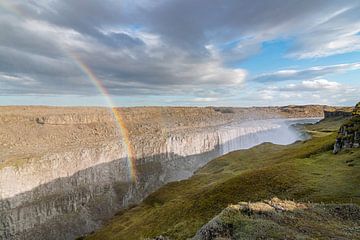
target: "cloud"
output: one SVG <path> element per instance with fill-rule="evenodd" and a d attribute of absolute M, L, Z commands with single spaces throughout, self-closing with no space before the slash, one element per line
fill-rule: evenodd
<path fill-rule="evenodd" d="M 359 50 L 360 42 L 359 32 L 360 18 L 358 14 L 360 7 L 360 3 L 356 1 L 317 0 L 313 1 L 293 1 L 285 3 L 277 0 L 271 1 L 259 1 L 255 3 L 250 0 L 239 1 L 233 0 L 223 2 L 201 0 L 199 1 L 167 1 L 162 4 L 157 4 L 149 11 L 145 11 L 143 18 L 149 24 L 145 24 L 152 30 L 160 34 L 168 42 L 186 49 L 190 49 L 197 55 L 207 54 L 204 45 L 209 44 L 216 46 L 219 54 L 226 60 L 242 59 L 257 53 L 261 50 L 262 42 L 287 38 L 293 39 L 294 43 L 287 53 L 287 57 L 298 58 L 305 58 L 322 57 Z"/>
<path fill-rule="evenodd" d="M 343 88 L 342 84 L 341 84 L 337 82 L 331 81 L 324 79 L 314 79 L 312 80 L 304 80 L 300 83 L 296 83 L 288 84 L 287 86 L 277 88 L 281 91 L 309 91 L 328 90 L 339 90 Z"/>
<path fill-rule="evenodd" d="M 310 103 L 315 104 L 324 104 L 333 105 L 346 104 L 351 105 L 358 101 L 358 88 L 359 87 L 345 84 L 341 84 L 337 82 L 324 79 L 312 79 L 308 80 L 304 80 L 300 82 L 294 82 L 284 86 L 280 85 L 275 85 L 257 88 L 248 93 L 250 95 L 255 95 L 261 100 L 250 99 L 250 101 L 261 103 L 265 100 L 268 105 L 285 105 L 282 103 L 293 104 L 306 104 Z"/>
<path fill-rule="evenodd" d="M 321 66 L 309 67 L 311 68 L 297 70 L 295 69 L 287 69 L 269 73 L 262 74 L 253 78 L 252 81 L 263 82 L 276 82 L 281 81 L 298 80 L 315 78 L 331 74 L 344 72 L 348 71 L 359 70 L 360 68 L 360 62 L 354 62 L 356 63 L 339 64 L 335 65 Z"/>
<path fill-rule="evenodd" d="M 360 38 L 359 34 L 360 30 L 360 20 L 359 15 L 360 9 L 359 2 L 355 3 L 350 1 L 330 16 L 324 18 L 315 25 L 303 32 L 297 39 L 294 46 L 290 50 L 288 53 L 289 57 L 302 59 L 324 57 L 336 54 L 346 53 L 360 50 Z"/>
<path fill-rule="evenodd" d="M 199 87 L 219 85 L 230 86 L 242 84 L 247 74 L 245 70 L 226 67 L 219 59 L 211 58 L 192 58 L 191 54 L 181 49 L 164 44 L 160 36 L 142 30 L 122 28 L 115 30 L 102 31 L 103 35 L 111 36 L 112 42 L 107 41 L 100 43 L 91 36 L 84 35 L 77 31 L 63 26 L 58 26 L 39 20 L 25 20 L 18 23 L 18 31 L 29 35 L 27 45 L 21 45 L 19 50 L 12 46 L 0 46 L 0 70 L 15 75 L 28 77 L 36 80 L 34 87 L 26 86 L 21 82 L 12 82 L 6 81 L 8 85 L 7 90 L 3 90 L 0 94 L 70 94 L 87 95 L 96 93 L 94 86 L 79 66 L 79 62 L 71 56 L 75 55 L 94 72 L 111 94 L 116 95 L 133 95 L 150 94 L 154 95 L 167 93 L 183 93 L 192 88 L 195 92 Z M 9 40 L 16 37 L 9 27 L 9 31 L 5 34 Z M 40 47 L 51 42 L 49 49 Z M 32 43 L 32 33 L 37 36 Z M 3 85 L 6 80 L 0 79 Z M 9 89 L 11 85 L 13 89 Z"/>
<path fill-rule="evenodd" d="M 190 100 L 193 102 L 214 102 L 220 100 L 217 98 L 213 98 L 207 97 L 209 98 L 194 98 Z"/>
<path fill-rule="evenodd" d="M 263 1 L 244 0 L 214 1 L 201 0 L 197 1 L 180 0 L 160 1 L 147 0 L 135 1 L 96 0 L 80 1 L 64 0 L 40 1 L 2 0 L 6 10 L 0 13 L 0 85 L 0 95 L 46 94 L 63 95 L 75 94 L 90 96 L 98 92 L 81 68 L 74 55 L 90 68 L 112 95 L 118 96 L 149 95 L 185 95 L 204 100 L 226 95 L 240 89 L 248 76 L 248 70 L 236 67 L 231 63 L 245 59 L 261 51 L 263 42 L 278 39 L 294 39 L 294 45 L 289 49 L 287 56 L 294 58 L 320 57 L 357 50 L 359 43 L 359 1 L 342 2 L 333 0 L 295 1 L 285 2 L 281 0 Z M 360 68 L 358 63 L 309 68 L 302 70 L 284 70 L 255 77 L 254 81 L 261 82 L 312 79 L 329 74 Z"/>
<path fill-rule="evenodd" d="M 285 91 L 282 89 L 269 89 L 257 90 L 256 92 L 252 92 L 252 94 L 256 94 L 257 98 L 252 98 L 248 95 L 236 101 L 248 102 L 249 105 L 254 105 L 263 106 L 266 101 L 266 105 L 279 106 L 286 104 L 316 104 L 339 105 L 352 105 L 358 101 L 358 94 L 350 89 L 346 90 L 342 88 L 337 90 L 323 90 L 311 91 L 307 90 L 301 91 Z"/>

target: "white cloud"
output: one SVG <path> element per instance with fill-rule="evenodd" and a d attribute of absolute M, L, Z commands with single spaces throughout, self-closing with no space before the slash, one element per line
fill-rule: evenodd
<path fill-rule="evenodd" d="M 337 82 L 331 81 L 324 79 L 314 79 L 310 80 L 304 80 L 300 82 L 302 83 L 295 83 L 287 84 L 287 85 L 283 87 L 279 87 L 278 90 L 285 91 L 308 91 L 327 90 L 339 90 L 343 88 L 342 84 L 341 84 Z"/>
<path fill-rule="evenodd" d="M 356 62 L 354 63 L 349 63 L 332 65 L 311 67 L 306 69 L 288 69 L 262 74 L 254 77 L 253 80 L 260 82 L 274 82 L 281 81 L 300 80 L 318 78 L 331 74 L 344 72 L 358 70 L 360 69 L 360 62 Z"/>
<path fill-rule="evenodd" d="M 311 89 L 316 90 L 321 89 L 336 90 L 340 88 L 341 86 L 341 84 L 336 82 L 332 82 L 325 79 L 316 79 L 314 80 L 308 80 L 302 81 L 301 85 L 306 89 Z"/>
<path fill-rule="evenodd" d="M 200 98 L 194 98 L 190 100 L 193 102 L 214 102 L 220 100 L 217 98 L 212 98 L 208 97 L 206 98 L 202 98 L 198 97 Z"/>
<path fill-rule="evenodd" d="M 265 90 L 260 90 L 259 93 L 259 97 L 264 100 L 270 100 L 274 99 L 274 94 L 276 92 L 272 89 L 263 89 Z"/>
<path fill-rule="evenodd" d="M 305 80 L 288 84 L 284 86 L 279 85 L 256 89 L 252 93 L 248 93 L 252 95 L 257 94 L 261 100 L 266 101 L 267 105 L 285 105 L 282 103 L 293 104 L 302 104 L 311 103 L 336 105 L 354 103 L 359 101 L 359 97 L 358 93 L 359 87 L 357 88 L 351 85 L 341 84 L 335 81 L 331 81 L 324 79 L 312 79 L 310 80 Z"/>

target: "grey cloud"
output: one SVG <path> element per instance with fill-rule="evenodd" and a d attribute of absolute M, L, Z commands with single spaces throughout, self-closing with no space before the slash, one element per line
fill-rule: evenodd
<path fill-rule="evenodd" d="M 149 28 L 159 33 L 169 42 L 185 49 L 190 49 L 196 54 L 202 55 L 206 52 L 203 47 L 208 44 L 220 45 L 225 42 L 238 41 L 239 44 L 225 49 L 223 53 L 219 50 L 225 57 L 229 56 L 232 61 L 236 55 L 240 54 L 239 58 L 257 52 L 256 48 L 260 48 L 261 42 L 274 39 L 280 36 L 285 37 L 296 36 L 301 39 L 305 28 L 309 32 L 317 28 L 317 25 L 323 16 L 330 16 L 341 8 L 359 3 L 355 1 L 328 1 L 324 0 L 310 1 L 253 1 L 249 0 L 241 1 L 205 1 L 207 0 L 195 1 L 186 0 L 184 1 L 167 1 L 146 14 L 147 19 L 150 24 Z M 241 49 L 241 46 L 251 46 L 249 54 L 242 54 L 249 49 Z M 299 50 L 294 48 L 293 51 Z"/>
<path fill-rule="evenodd" d="M 121 2 L 119 1 L 85 0 L 71 1 L 73 0 L 63 0 L 59 1 L 32 1 L 28 4 L 18 4 L 21 11 L 26 17 L 40 19 L 56 25 L 73 29 L 79 32 L 95 36 L 100 35 L 99 28 L 107 25 L 118 24 L 122 23 L 122 16 L 125 12 Z"/>
<path fill-rule="evenodd" d="M 137 38 L 134 38 L 126 34 L 122 33 L 113 33 L 108 36 L 105 37 L 104 40 L 105 41 L 107 45 L 109 45 L 113 47 L 122 47 L 120 46 L 129 47 L 135 47 L 141 45 L 145 44 L 144 43 L 141 39 Z"/>
<path fill-rule="evenodd" d="M 39 55 L 31 54 L 13 49 L 8 48 L 0 47 L 0 71 L 4 72 L 15 73 L 30 74 L 34 74 L 45 75 L 51 77 L 58 76 L 69 77 L 74 75 L 78 75 L 77 70 L 73 64 L 69 61 L 65 59 L 56 59 Z"/>
<path fill-rule="evenodd" d="M 6 47 L 10 49 L 14 49 L 18 51 L 27 52 L 34 54 L 41 55 L 49 57 L 57 57 L 62 56 L 61 50 L 60 52 L 57 45 L 53 40 L 49 39 L 38 34 L 36 34 L 36 30 L 26 29 L 23 25 L 24 23 L 15 18 L 11 16 L 0 16 L 0 27 L 1 31 L 0 38 L 0 47 Z"/>
<path fill-rule="evenodd" d="M 321 30 L 326 23 L 322 18 L 332 15 L 340 9 L 348 7 L 350 11 L 344 12 L 345 17 L 337 16 L 325 29 L 330 30 L 332 25 L 341 24 L 348 24 L 360 19 L 354 14 L 357 1 L 316 0 L 312 1 L 289 1 L 285 2 L 280 0 L 268 1 L 235 0 L 225 1 L 212 1 L 200 0 L 196 1 L 184 0 L 174 0 L 158 2 L 154 1 L 141 1 L 136 3 L 129 1 L 103 1 L 99 0 L 79 1 L 65 0 L 61 1 L 53 1 L 49 4 L 38 4 L 37 9 L 33 5 L 27 5 L 26 14 L 31 17 L 44 20 L 57 25 L 74 29 L 80 33 L 89 35 L 105 43 L 112 41 L 99 30 L 111 26 L 117 26 L 140 25 L 152 32 L 159 34 L 168 44 L 185 49 L 195 55 L 208 56 L 208 51 L 203 47 L 207 44 L 221 45 L 223 42 L 239 40 L 240 52 L 247 51 L 240 48 L 242 46 L 256 45 L 260 46 L 261 41 L 272 40 L 281 34 L 287 36 L 296 35 L 300 38 L 289 54 L 294 54 L 305 46 L 307 35 L 316 32 L 322 34 Z M 229 48 L 225 50 L 224 55 L 230 55 L 227 53 L 239 54 L 239 48 Z M 332 35 L 328 37 L 336 37 Z"/>

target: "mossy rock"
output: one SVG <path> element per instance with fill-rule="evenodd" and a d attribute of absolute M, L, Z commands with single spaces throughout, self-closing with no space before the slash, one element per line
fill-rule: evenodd
<path fill-rule="evenodd" d="M 351 113 L 355 116 L 360 116 L 360 101 L 359 104 L 358 102 L 354 108 L 353 112 Z"/>

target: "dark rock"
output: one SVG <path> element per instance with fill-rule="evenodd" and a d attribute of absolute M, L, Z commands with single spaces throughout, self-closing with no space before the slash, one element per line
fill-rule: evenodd
<path fill-rule="evenodd" d="M 360 103 L 358 103 L 354 108 L 352 112 L 352 116 L 350 120 L 346 122 L 343 126 L 340 127 L 338 134 L 338 136 L 334 145 L 333 152 L 335 154 L 339 152 L 339 151 L 343 149 L 356 148 L 360 147 Z"/>
<path fill-rule="evenodd" d="M 336 117 L 348 117 L 352 116 L 352 112 L 346 111 L 336 110 L 338 111 L 324 111 L 324 116 L 325 118 Z"/>

